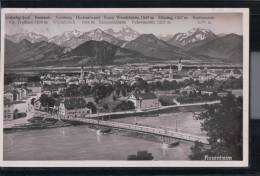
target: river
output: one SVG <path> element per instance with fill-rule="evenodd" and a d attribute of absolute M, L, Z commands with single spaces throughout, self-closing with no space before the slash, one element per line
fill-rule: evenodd
<path fill-rule="evenodd" d="M 155 160 L 187 160 L 190 153 L 190 148 L 193 144 L 191 142 L 181 141 L 179 146 L 172 148 L 166 148 L 160 143 L 132 137 L 123 132 L 117 132 L 112 134 L 102 135 L 98 135 L 94 129 L 90 129 L 87 125 L 82 125 L 78 126 L 73 126 L 58 128 L 9 132 L 4 132 L 4 160 L 127 160 L 128 155 L 135 154 L 140 150 L 146 150 L 152 154 Z M 155 126 L 164 126 L 170 128 L 176 128 L 176 117 L 178 126 L 182 131 L 191 132 L 198 135 L 206 135 L 200 131 L 200 122 L 194 119 L 191 112 L 180 112 L 176 113 L 162 114 L 158 116 L 141 117 L 137 117 L 137 123 L 143 123 Z M 124 121 L 130 123 L 133 121 L 134 117 L 128 117 L 121 119 L 117 119 L 117 121 Z"/>

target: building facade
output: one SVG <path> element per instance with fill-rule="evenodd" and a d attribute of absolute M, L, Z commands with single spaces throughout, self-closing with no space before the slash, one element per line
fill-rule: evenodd
<path fill-rule="evenodd" d="M 14 101 L 14 95 L 12 91 L 8 91 L 4 92 L 4 98 L 10 100 L 11 102 Z"/>
<path fill-rule="evenodd" d="M 153 93 L 144 93 L 136 92 L 132 94 L 131 94 L 128 99 L 129 101 L 133 102 L 136 109 L 137 110 L 146 110 L 159 108 L 161 106 L 157 96 Z"/>
<path fill-rule="evenodd" d="M 87 115 L 92 113 L 91 109 L 87 108 L 87 104 L 85 100 L 82 98 L 75 97 L 71 98 L 67 98 L 64 100 L 60 102 L 60 104 L 58 114 L 63 117 L 68 118 L 85 117 Z"/>
<path fill-rule="evenodd" d="M 4 99 L 4 121 L 10 121 L 14 119 L 14 108 L 13 101 L 12 103 L 9 99 L 5 98 Z"/>

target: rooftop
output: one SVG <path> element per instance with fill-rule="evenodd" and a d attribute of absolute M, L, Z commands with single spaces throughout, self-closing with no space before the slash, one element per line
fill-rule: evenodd
<path fill-rule="evenodd" d="M 86 108 L 86 104 L 87 105 L 85 100 L 82 98 L 72 97 L 74 98 L 67 98 L 64 100 L 64 104 L 65 108 L 70 110 L 75 109 Z"/>
<path fill-rule="evenodd" d="M 136 98 L 137 99 L 157 99 L 157 96 L 153 93 L 133 93 L 133 94 Z"/>

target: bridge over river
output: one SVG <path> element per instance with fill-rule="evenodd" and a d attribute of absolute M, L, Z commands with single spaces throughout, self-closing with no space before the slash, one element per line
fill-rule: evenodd
<path fill-rule="evenodd" d="M 163 128 L 148 126 L 145 125 L 125 123 L 112 121 L 107 121 L 94 119 L 84 118 L 62 118 L 57 116 L 53 116 L 52 118 L 64 120 L 69 121 L 79 122 L 96 125 L 101 126 L 109 127 L 113 128 L 122 129 L 133 131 L 155 135 L 157 135 L 163 137 L 179 139 L 193 142 L 198 141 L 204 144 L 208 144 L 208 141 L 206 136 L 200 136 L 186 133 L 173 130 L 167 128 Z"/>
<path fill-rule="evenodd" d="M 131 114 L 135 114 L 139 112 L 129 111 L 125 111 L 127 112 L 120 112 L 104 113 L 88 115 L 79 117 L 67 118 L 61 116 L 55 115 L 51 115 L 47 113 L 40 112 L 36 112 L 35 116 L 40 116 L 46 118 L 54 118 L 54 119 L 70 121 L 79 122 L 95 125 L 108 127 L 133 131 L 155 135 L 161 136 L 162 137 L 171 138 L 189 141 L 193 142 L 198 141 L 204 144 L 208 144 L 208 140 L 206 136 L 203 136 L 195 135 L 166 128 L 158 127 L 154 127 L 141 124 L 136 124 L 117 122 L 110 120 L 101 120 L 96 117 L 101 117 L 113 115 L 118 114 L 116 115 Z M 218 99 L 217 101 L 205 102 L 193 103 L 189 104 L 185 104 L 166 106 L 160 107 L 159 109 L 146 111 L 147 112 L 152 112 L 164 109 L 172 108 L 176 107 L 180 107 L 199 106 L 209 104 L 207 105 L 213 104 L 217 104 L 221 102 Z"/>

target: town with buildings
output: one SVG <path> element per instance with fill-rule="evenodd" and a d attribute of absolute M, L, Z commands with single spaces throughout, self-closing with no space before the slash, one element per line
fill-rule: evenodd
<path fill-rule="evenodd" d="M 20 118 L 25 118 L 28 112 L 32 112 L 32 110 L 43 111 L 67 118 L 79 117 L 89 117 L 90 114 L 101 113 L 112 113 L 118 111 L 126 111 L 130 110 L 139 111 L 146 111 L 152 109 L 159 109 L 163 106 L 176 105 L 186 103 L 209 101 L 215 100 L 230 93 L 240 96 L 242 95 L 242 69 L 238 68 L 229 68 L 223 67 L 217 68 L 201 67 L 195 68 L 184 65 L 180 58 L 177 63 L 160 67 L 145 65 L 129 65 L 91 68 L 83 65 L 75 71 L 70 73 L 48 72 L 34 76 L 32 80 L 29 75 L 22 77 L 17 75 L 10 79 L 8 84 L 5 85 L 4 100 L 4 121 L 11 121 Z"/>

